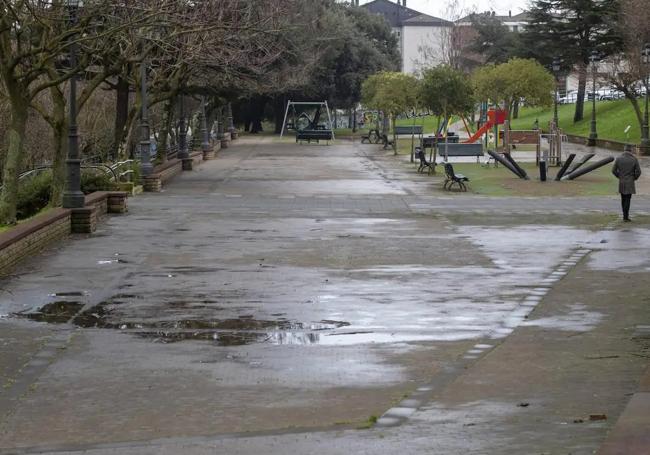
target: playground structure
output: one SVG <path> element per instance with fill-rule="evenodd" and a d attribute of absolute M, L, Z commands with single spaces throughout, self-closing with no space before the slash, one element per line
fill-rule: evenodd
<path fill-rule="evenodd" d="M 319 143 L 322 139 L 328 142 L 335 139 L 330 111 L 327 101 L 317 102 L 296 102 L 288 100 L 286 108 L 280 137 L 283 137 L 285 130 L 291 129 L 295 131 L 296 143 L 306 141 L 310 143 L 313 141 Z M 304 109 L 299 115 L 295 106 L 301 106 L 305 107 L 310 106 L 315 107 L 315 111 L 312 118 Z M 320 123 L 321 113 L 323 107 L 327 114 L 327 124 Z M 287 122 L 290 109 L 292 113 L 292 121 L 288 124 Z"/>
<path fill-rule="evenodd" d="M 494 129 L 495 138 L 499 138 L 498 129 L 499 125 L 503 125 L 506 121 L 508 111 L 491 109 L 487 111 L 487 119 L 485 123 L 479 127 L 477 131 L 468 138 L 464 143 L 474 143 L 482 137 L 490 132 L 490 130 Z"/>
<path fill-rule="evenodd" d="M 396 136 L 411 134 L 411 161 L 418 157 L 421 171 L 424 163 L 430 173 L 435 173 L 436 151 L 447 163 L 449 157 L 465 157 L 476 156 L 478 161 L 479 157 L 484 155 L 482 139 L 489 134 L 493 132 L 495 141 L 494 149 L 487 152 L 496 165 L 501 164 L 519 178 L 530 181 L 529 173 L 512 157 L 512 152 L 519 146 L 534 146 L 535 162 L 539 169 L 540 181 L 547 181 L 548 166 L 561 167 L 553 180 L 560 181 L 574 180 L 612 162 L 613 158 L 605 158 L 589 165 L 585 165 L 595 154 L 587 154 L 574 164 L 576 154 L 570 154 L 564 163 L 562 158 L 563 144 L 567 139 L 562 130 L 551 121 L 549 132 L 545 133 L 538 129 L 524 130 L 512 130 L 507 119 L 507 111 L 496 109 L 487 110 L 486 121 L 473 134 L 469 129 L 466 119 L 461 117 L 469 136 L 466 140 L 460 141 L 458 136 L 446 131 L 451 118 L 443 119 L 434 136 L 423 136 L 422 126 L 414 124 L 410 126 L 394 126 Z M 426 148 L 431 148 L 428 162 L 425 158 Z M 415 147 L 416 136 L 420 143 L 419 147 Z M 505 125 L 500 133 L 499 125 Z M 442 136 L 443 130 L 447 133 Z"/>

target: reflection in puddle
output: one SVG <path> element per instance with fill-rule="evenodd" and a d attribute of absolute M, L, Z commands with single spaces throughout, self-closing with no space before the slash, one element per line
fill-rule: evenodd
<path fill-rule="evenodd" d="M 159 331 L 157 332 L 134 332 L 139 337 L 153 340 L 154 342 L 171 343 L 188 340 L 197 340 L 210 341 L 217 346 L 239 346 L 256 343 L 265 343 L 277 345 L 301 345 L 318 344 L 321 334 L 312 332 L 292 332 L 288 331 L 270 332 L 192 332 L 171 332 Z"/>
<path fill-rule="evenodd" d="M 25 318 L 40 322 L 57 323 L 66 323 L 80 311 L 83 306 L 82 303 L 75 301 L 57 301 L 46 304 L 37 311 L 26 313 L 17 313 L 16 316 Z"/>

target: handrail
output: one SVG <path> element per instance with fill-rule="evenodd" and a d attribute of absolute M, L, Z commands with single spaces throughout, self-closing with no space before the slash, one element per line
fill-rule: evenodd
<path fill-rule="evenodd" d="M 111 167 L 105 164 L 97 164 L 95 165 L 82 165 L 81 168 L 89 169 L 98 169 L 103 170 L 106 174 L 111 173 L 113 177 L 113 180 L 117 182 L 119 181 L 115 172 Z"/>
<path fill-rule="evenodd" d="M 102 163 L 90 164 L 81 164 L 81 169 L 95 169 L 103 171 L 106 174 L 110 174 L 112 181 L 119 182 L 121 177 L 134 174 L 132 167 L 136 160 L 131 159 L 119 162 L 110 165 Z M 20 174 L 18 178 L 19 182 L 29 177 L 40 173 L 47 170 L 52 169 L 53 165 L 51 164 L 42 164 L 37 166 Z M 122 172 L 118 172 L 121 167 L 129 164 L 129 168 Z M 5 185 L 0 185 L 0 191 L 4 186 Z"/>

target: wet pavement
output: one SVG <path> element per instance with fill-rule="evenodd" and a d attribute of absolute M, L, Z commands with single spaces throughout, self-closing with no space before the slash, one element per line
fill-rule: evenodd
<path fill-rule="evenodd" d="M 591 453 L 601 445 L 627 403 L 647 365 L 650 336 L 641 327 L 650 325 L 646 280 L 650 277 L 650 198 L 635 197 L 636 221 L 631 227 L 618 222 L 618 198 L 486 198 L 442 193 L 440 178 L 417 175 L 411 166 L 376 147 L 339 142 L 331 146 L 302 146 L 263 138 L 243 139 L 211 161 L 175 179 L 161 194 L 145 194 L 129 200 L 129 215 L 109 217 L 93 236 L 78 236 L 29 261 L 0 283 L 0 362 L 3 386 L 0 392 L 0 453 L 205 453 L 297 453 L 394 453 Z"/>

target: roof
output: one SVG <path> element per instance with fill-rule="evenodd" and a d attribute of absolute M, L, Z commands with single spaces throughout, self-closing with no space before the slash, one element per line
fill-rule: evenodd
<path fill-rule="evenodd" d="M 452 25 L 452 23 L 443 19 L 437 18 L 429 15 L 423 14 L 404 20 L 402 23 L 403 26 L 431 26 L 448 25 Z"/>
<path fill-rule="evenodd" d="M 478 15 L 492 15 L 496 19 L 502 22 L 528 22 L 530 19 L 527 11 L 524 11 L 518 14 L 514 15 L 495 15 L 490 10 L 485 12 L 479 13 L 474 12 L 456 21 L 458 23 L 471 22 L 473 16 Z"/>
<path fill-rule="evenodd" d="M 451 23 L 443 19 L 428 15 L 402 5 L 398 5 L 395 1 L 383 0 L 374 0 L 363 5 L 369 12 L 383 16 L 392 27 L 398 28 L 406 25 L 413 26 L 432 26 L 447 25 Z"/>

